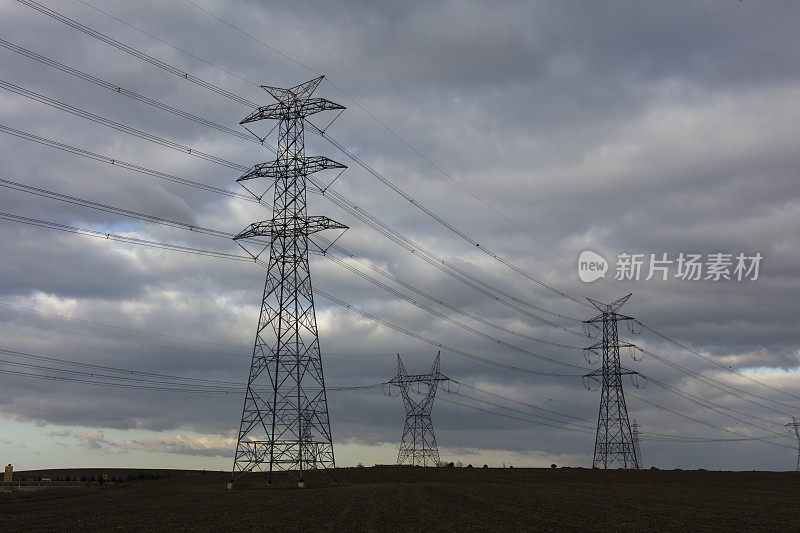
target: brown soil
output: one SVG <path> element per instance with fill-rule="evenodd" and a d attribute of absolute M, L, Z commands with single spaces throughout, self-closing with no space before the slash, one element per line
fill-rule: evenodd
<path fill-rule="evenodd" d="M 101 472 L 118 479 L 140 476 L 160 478 L 91 485 L 75 488 L 53 488 L 0 494 L 0 531 L 36 530 L 222 530 L 431 531 L 610 530 L 800 530 L 800 474 L 792 472 L 629 471 L 597 471 L 582 469 L 375 468 L 338 469 L 336 483 L 315 472 L 307 476 L 305 490 L 283 478 L 268 486 L 260 475 L 252 474 L 240 481 L 232 491 L 226 490 L 228 473 L 151 470 L 58 470 L 14 473 L 16 478 L 99 476 Z"/>

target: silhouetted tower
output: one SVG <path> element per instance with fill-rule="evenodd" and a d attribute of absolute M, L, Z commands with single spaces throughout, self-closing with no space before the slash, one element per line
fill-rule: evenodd
<path fill-rule="evenodd" d="M 639 434 L 639 425 L 635 418 L 631 426 L 632 432 L 632 439 L 634 444 L 634 448 L 639 468 L 643 467 L 643 461 L 641 453 Z"/>
<path fill-rule="evenodd" d="M 274 187 L 272 219 L 252 224 L 234 238 L 241 245 L 260 237 L 269 243 L 257 254 L 248 251 L 257 260 L 269 248 L 268 268 L 239 432 L 230 488 L 241 475 L 252 470 L 268 471 L 270 483 L 274 469 L 289 471 L 302 483 L 304 470 L 317 468 L 334 469 L 335 463 L 308 259 L 309 235 L 325 229 L 347 229 L 344 225 L 321 216 L 306 216 L 307 176 L 317 171 L 345 166 L 325 157 L 304 155 L 304 122 L 309 115 L 328 110 L 344 110 L 343 106 L 321 98 L 309 98 L 322 80 L 320 77 L 288 89 L 262 86 L 278 103 L 259 108 L 241 121 L 242 125 L 265 119 L 277 119 L 279 135 L 276 160 L 255 166 L 237 180 L 259 200 Z M 244 184 L 257 179 L 267 179 L 268 185 L 260 196 Z"/>
<path fill-rule="evenodd" d="M 785 426 L 793 428 L 798 442 L 798 454 L 796 470 L 800 473 L 800 424 L 795 417 L 792 417 L 792 422 Z"/>
<path fill-rule="evenodd" d="M 588 351 L 602 357 L 602 367 L 584 376 L 589 389 L 590 380 L 601 384 L 601 396 L 593 461 L 593 468 L 611 468 L 615 465 L 624 468 L 640 468 L 640 463 L 632 435 L 622 384 L 622 375 L 638 375 L 638 373 L 620 366 L 620 347 L 634 347 L 633 344 L 618 341 L 618 321 L 635 319 L 616 313 L 632 295 L 630 294 L 608 304 L 589 299 L 590 303 L 602 313 L 587 321 L 589 328 L 602 327 L 602 340 L 589 347 Z"/>
<path fill-rule="evenodd" d="M 406 412 L 406 418 L 397 461 L 398 465 L 408 464 L 418 466 L 436 466 L 440 460 L 431 416 L 431 412 L 439 382 L 450 380 L 440 372 L 440 354 L 438 352 L 430 373 L 424 374 L 411 375 L 406 372 L 399 354 L 397 358 L 398 371 L 395 378 L 388 382 L 389 385 L 395 385 L 400 388 Z M 422 395 L 420 399 L 416 401 L 411 395 L 415 393 Z"/>

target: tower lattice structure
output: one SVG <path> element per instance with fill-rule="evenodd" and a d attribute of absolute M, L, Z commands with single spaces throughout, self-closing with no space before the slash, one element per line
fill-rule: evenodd
<path fill-rule="evenodd" d="M 344 225 L 322 216 L 308 216 L 306 200 L 308 175 L 321 170 L 346 167 L 323 156 L 305 156 L 304 129 L 306 117 L 323 111 L 344 109 L 342 105 L 311 96 L 321 81 L 321 77 L 288 89 L 262 86 L 278 102 L 258 109 L 241 121 L 242 125 L 266 119 L 278 120 L 278 134 L 276 160 L 254 166 L 237 180 L 260 201 L 266 193 L 256 194 L 252 180 L 267 180 L 266 192 L 274 188 L 273 218 L 252 224 L 235 237 L 239 244 L 259 241 L 266 245 L 256 255 L 243 246 L 258 262 L 260 254 L 269 249 L 269 260 L 237 443 L 230 488 L 236 479 L 253 470 L 268 472 L 271 484 L 273 471 L 288 471 L 302 483 L 304 470 L 336 468 L 308 259 L 309 235 L 325 229 L 347 229 Z"/>
<path fill-rule="evenodd" d="M 800 424 L 795 417 L 792 417 L 792 422 L 786 425 L 786 427 L 794 428 L 794 432 L 797 439 L 798 445 L 798 455 L 797 460 L 796 471 L 800 472 Z"/>
<path fill-rule="evenodd" d="M 592 468 L 611 468 L 615 467 L 640 469 L 640 461 L 634 441 L 622 385 L 622 375 L 638 375 L 637 372 L 622 367 L 620 361 L 620 348 L 636 346 L 626 342 L 620 342 L 618 335 L 618 322 L 626 320 L 634 321 L 633 317 L 618 314 L 619 309 L 628 301 L 630 294 L 608 304 L 591 299 L 587 299 L 601 314 L 585 322 L 590 328 L 597 327 L 602 328 L 602 339 L 588 348 L 589 352 L 602 357 L 602 367 L 584 376 L 587 385 L 591 380 L 601 384 L 601 396 Z"/>
<path fill-rule="evenodd" d="M 643 461 L 641 453 L 640 439 L 639 430 L 640 427 L 636 419 L 634 419 L 631 427 L 632 429 L 632 439 L 634 444 L 634 448 L 639 468 L 643 467 Z"/>
<path fill-rule="evenodd" d="M 398 386 L 401 392 L 406 413 L 405 423 L 398 455 L 397 464 L 402 465 L 407 464 L 417 466 L 438 466 L 440 459 L 431 414 L 436 393 L 439 383 L 450 379 L 440 372 L 440 353 L 437 353 L 434 363 L 429 373 L 412 375 L 407 373 L 399 354 L 397 358 L 398 374 L 387 384 Z M 412 396 L 416 391 L 421 397 L 415 400 Z"/>

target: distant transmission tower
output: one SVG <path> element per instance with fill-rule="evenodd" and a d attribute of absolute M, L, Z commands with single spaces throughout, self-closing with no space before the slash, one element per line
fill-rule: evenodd
<path fill-rule="evenodd" d="M 634 449 L 638 464 L 640 468 L 643 466 L 643 461 L 641 453 L 640 443 L 639 436 L 639 425 L 635 418 L 632 424 L 632 440 L 634 445 Z"/>
<path fill-rule="evenodd" d="M 628 415 L 622 384 L 622 375 L 631 375 L 634 379 L 639 376 L 637 372 L 622 367 L 620 363 L 620 347 L 636 348 L 633 344 L 620 342 L 618 336 L 618 321 L 623 320 L 633 321 L 635 319 L 616 313 L 630 297 L 631 293 L 609 304 L 590 299 L 590 303 L 602 313 L 586 322 L 588 329 L 602 326 L 602 339 L 587 349 L 587 353 L 602 356 L 602 367 L 583 377 L 587 386 L 591 391 L 591 382 L 600 383 L 602 388 L 593 461 L 593 468 L 612 468 L 616 465 L 623 468 L 640 468 L 640 461 L 634 441 Z"/>
<path fill-rule="evenodd" d="M 411 375 L 406 372 L 399 354 L 397 357 L 398 373 L 388 384 L 398 386 L 401 391 L 406 412 L 406 418 L 397 461 L 398 465 L 408 464 L 416 466 L 437 466 L 440 460 L 438 449 L 431 417 L 431 412 L 439 382 L 450 380 L 440 372 L 440 354 L 438 352 L 430 373 L 424 374 Z M 411 396 L 415 392 L 422 395 L 417 401 Z"/>
<path fill-rule="evenodd" d="M 289 471 L 302 484 L 305 469 L 335 469 L 334 455 L 308 259 L 309 235 L 325 229 L 347 229 L 344 225 L 321 216 L 306 216 L 307 175 L 321 170 L 346 167 L 325 157 L 306 157 L 304 145 L 304 123 L 309 115 L 328 110 L 344 110 L 343 106 L 321 98 L 309 98 L 323 79 L 320 77 L 288 89 L 262 86 L 278 102 L 258 109 L 241 121 L 241 125 L 265 119 L 277 119 L 279 135 L 276 161 L 256 165 L 237 180 L 259 200 L 274 187 L 273 211 L 271 220 L 253 223 L 234 238 L 241 245 L 260 238 L 263 249 L 253 255 L 255 260 L 269 248 L 268 268 L 238 437 L 230 488 L 239 477 L 253 470 L 268 471 L 271 484 L 273 470 Z M 264 193 L 257 194 L 244 184 L 260 177 L 269 181 Z"/>
<path fill-rule="evenodd" d="M 796 470 L 800 473 L 800 424 L 795 417 L 792 417 L 792 422 L 786 425 L 786 427 L 793 427 L 798 443 L 798 454 Z"/>

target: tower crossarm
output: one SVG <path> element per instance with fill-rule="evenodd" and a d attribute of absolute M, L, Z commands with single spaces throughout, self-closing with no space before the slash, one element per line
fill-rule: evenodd
<path fill-rule="evenodd" d="M 595 379 L 599 381 L 603 378 L 603 370 L 604 369 L 600 368 L 584 375 L 581 377 L 586 378 Z M 633 370 L 628 369 L 624 367 L 620 367 L 619 375 L 636 375 L 640 376 L 645 377 L 645 376 L 638 372 Z"/>
<path fill-rule="evenodd" d="M 634 322 L 639 323 L 635 318 L 617 313 L 607 313 L 605 316 L 607 321 L 609 319 L 609 315 L 613 315 L 614 319 L 618 321 L 622 321 L 629 320 Z M 583 322 L 593 324 L 598 323 L 602 323 L 604 318 L 603 313 Z"/>
<path fill-rule="evenodd" d="M 594 344 L 586 348 L 586 349 L 594 351 L 597 353 L 598 350 L 602 351 L 605 345 L 611 347 L 615 346 L 618 348 L 634 347 L 633 348 L 637 347 L 635 344 L 624 341 L 609 342 L 605 342 L 601 340 Z"/>
<path fill-rule="evenodd" d="M 586 378 L 598 379 L 602 378 L 603 373 L 601 369 L 597 369 L 593 371 L 584 375 L 583 377 Z"/>
<path fill-rule="evenodd" d="M 387 384 L 400 386 L 415 383 L 427 383 L 447 381 L 451 379 L 443 375 L 433 375 L 429 374 L 409 375 L 407 374 L 402 376 L 397 376 L 387 383 Z"/>
<path fill-rule="evenodd" d="M 309 156 L 302 158 L 298 158 L 290 162 L 282 161 L 281 160 L 258 164 L 254 166 L 238 179 L 237 182 L 245 181 L 257 178 L 265 178 L 276 179 L 288 174 L 299 175 L 306 175 L 329 169 L 344 169 L 348 166 L 323 156 Z"/>
<path fill-rule="evenodd" d="M 238 240 L 261 236 L 272 238 L 280 236 L 307 236 L 314 233 L 328 229 L 349 229 L 346 225 L 342 224 L 324 216 L 309 216 L 305 217 L 297 217 L 275 218 L 271 220 L 253 223 L 233 238 Z"/>
<path fill-rule="evenodd" d="M 240 123 L 242 125 L 266 119 L 302 119 L 306 117 L 320 112 L 342 110 L 347 108 L 339 104 L 323 98 L 308 98 L 304 99 L 282 101 L 266 106 L 260 107 L 243 119 Z"/>

